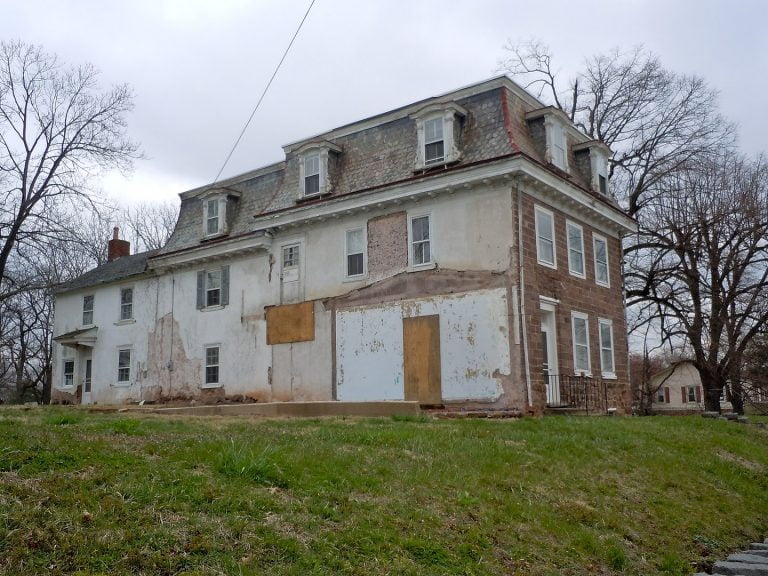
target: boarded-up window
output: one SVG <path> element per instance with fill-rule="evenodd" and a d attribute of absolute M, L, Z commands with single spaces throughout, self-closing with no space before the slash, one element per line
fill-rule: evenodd
<path fill-rule="evenodd" d="M 267 332 L 267 344 L 271 345 L 314 340 L 314 302 L 304 302 L 302 303 L 270 307 L 266 308 Z"/>

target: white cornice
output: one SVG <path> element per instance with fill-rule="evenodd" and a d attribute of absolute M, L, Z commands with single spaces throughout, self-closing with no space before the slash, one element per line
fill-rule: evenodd
<path fill-rule="evenodd" d="M 323 221 L 387 206 L 455 192 L 481 185 L 507 180 L 517 177 L 525 184 L 536 184 L 528 187 L 539 191 L 543 197 L 559 198 L 574 211 L 583 213 L 581 217 L 590 216 L 587 221 L 597 218 L 601 229 L 607 229 L 617 236 L 636 230 L 635 222 L 621 212 L 560 178 L 524 157 L 519 156 L 440 175 L 432 175 L 410 182 L 362 193 L 333 198 L 317 204 L 301 205 L 288 210 L 256 217 L 254 221 L 257 230 L 268 230 L 275 227 L 290 227 Z"/>
<path fill-rule="evenodd" d="M 205 244 L 173 253 L 156 256 L 149 259 L 148 268 L 155 271 L 160 271 L 200 264 L 219 259 L 235 257 L 263 250 L 269 250 L 272 243 L 271 235 L 267 233 L 252 235 L 236 238 L 221 242 Z"/>

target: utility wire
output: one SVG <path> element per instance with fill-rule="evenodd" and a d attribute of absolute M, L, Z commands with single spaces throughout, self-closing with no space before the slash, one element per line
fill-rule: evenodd
<path fill-rule="evenodd" d="M 316 0 L 311 0 L 310 4 L 306 11 L 274 71 L 256 104 L 249 118 L 245 124 L 216 176 L 212 182 L 217 182 L 243 137 L 275 78 L 279 71 L 313 6 Z"/>

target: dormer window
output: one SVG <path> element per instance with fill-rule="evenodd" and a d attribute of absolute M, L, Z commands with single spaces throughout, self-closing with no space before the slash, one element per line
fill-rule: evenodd
<path fill-rule="evenodd" d="M 298 149 L 300 178 L 299 179 L 299 198 L 309 198 L 323 195 L 331 192 L 332 186 L 333 163 L 331 153 L 337 154 L 342 151 L 339 147 L 328 141 L 320 141 L 307 144 Z"/>
<path fill-rule="evenodd" d="M 545 161 L 564 171 L 569 172 L 569 153 L 567 137 L 571 122 L 567 115 L 557 108 L 551 106 L 525 113 L 531 135 L 539 151 L 544 157 Z"/>
<path fill-rule="evenodd" d="M 422 170 L 426 168 L 450 163 L 459 160 L 461 153 L 459 144 L 461 123 L 460 119 L 466 115 L 466 111 L 460 106 L 453 102 L 428 105 L 412 116 L 416 120 L 417 138 L 417 150 L 415 166 L 415 170 Z"/>
<path fill-rule="evenodd" d="M 209 199 L 206 204 L 206 235 L 212 235 L 220 233 L 219 205 L 219 199 Z"/>
<path fill-rule="evenodd" d="M 594 149 L 591 154 L 592 170 L 593 174 L 596 176 L 594 180 L 593 185 L 599 193 L 606 196 L 609 194 L 608 167 L 607 157 L 602 150 Z"/>
<path fill-rule="evenodd" d="M 318 153 L 313 153 L 304 157 L 304 196 L 312 196 L 320 193 L 320 157 Z"/>
<path fill-rule="evenodd" d="M 425 165 L 429 165 L 443 161 L 445 157 L 444 150 L 445 149 L 443 136 L 444 122 L 442 117 L 437 117 L 424 121 L 424 127 L 425 149 L 424 153 Z"/>
<path fill-rule="evenodd" d="M 558 121 L 552 121 L 550 130 L 551 140 L 551 161 L 554 165 L 563 170 L 567 170 L 567 152 L 566 139 L 564 127 Z"/>

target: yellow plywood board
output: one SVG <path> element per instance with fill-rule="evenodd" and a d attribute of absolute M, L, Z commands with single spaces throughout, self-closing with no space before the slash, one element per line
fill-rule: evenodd
<path fill-rule="evenodd" d="M 302 303 L 270 307 L 266 308 L 267 332 L 267 344 L 271 345 L 297 342 L 310 341 L 315 339 L 314 302 L 304 302 Z"/>
<path fill-rule="evenodd" d="M 404 394 L 406 400 L 418 401 L 422 404 L 438 404 L 442 403 L 439 315 L 431 315 L 403 319 L 404 355 Z"/>

